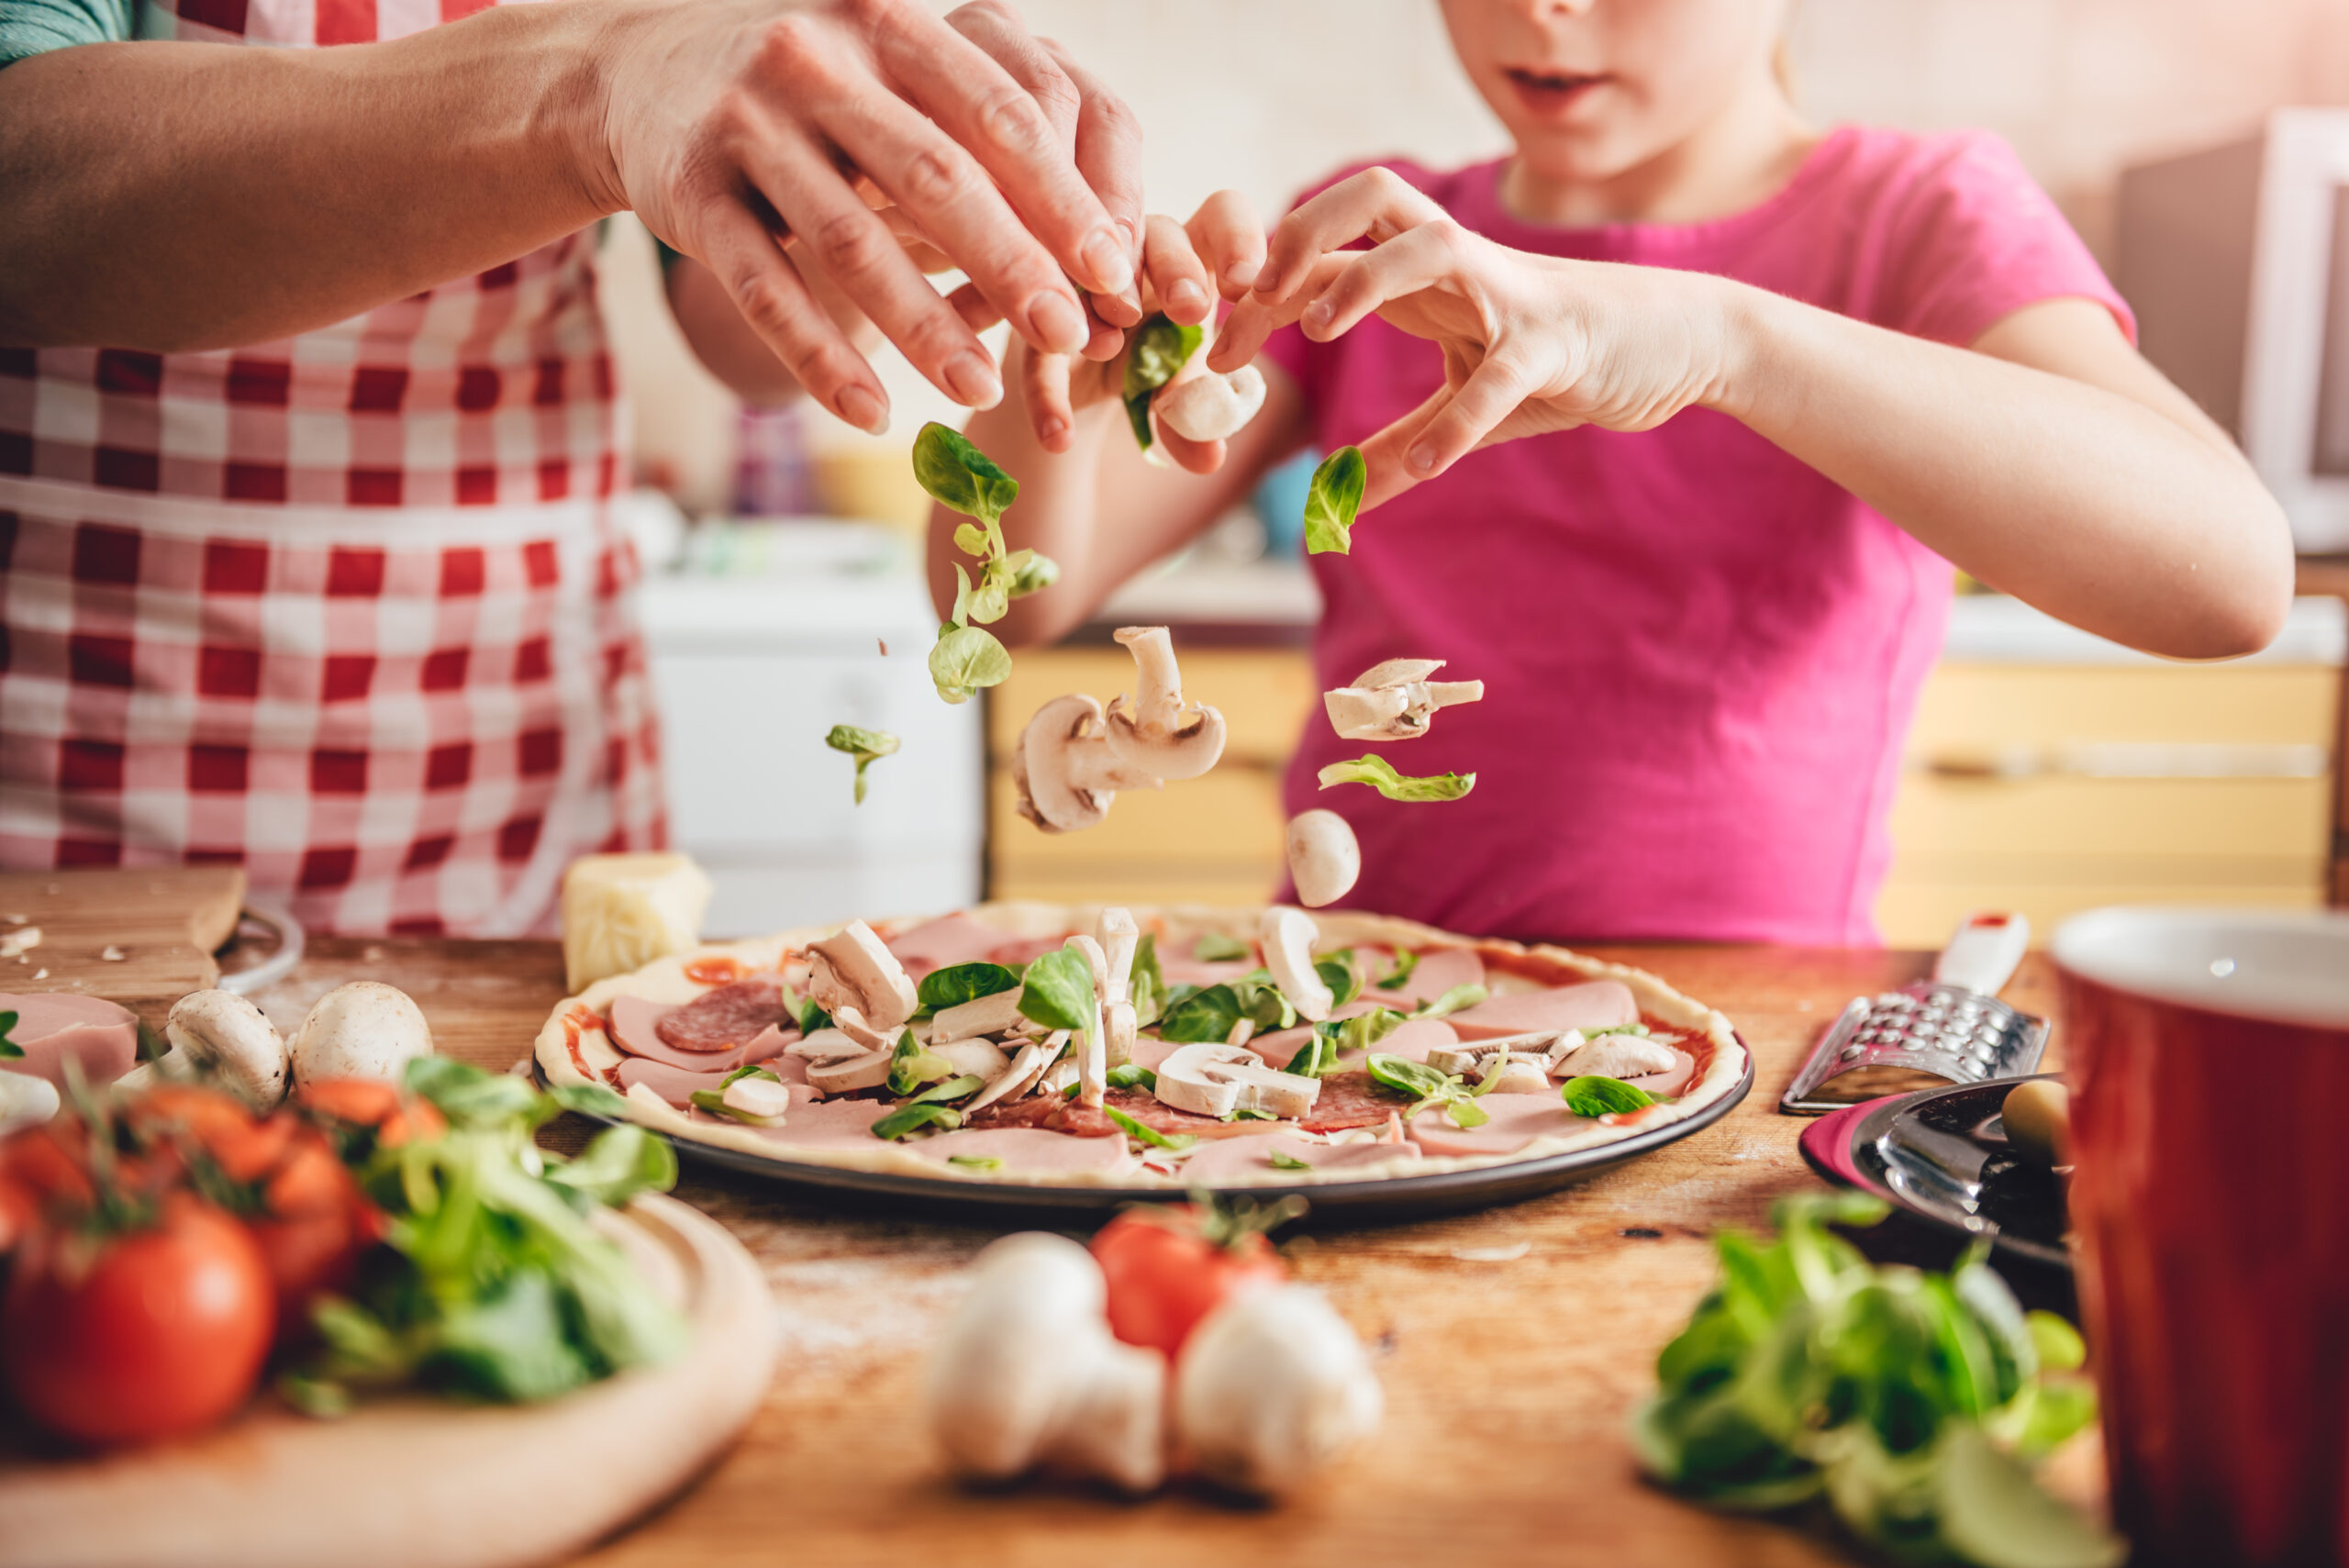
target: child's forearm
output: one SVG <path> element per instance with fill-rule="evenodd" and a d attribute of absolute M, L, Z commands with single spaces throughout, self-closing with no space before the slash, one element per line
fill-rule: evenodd
<path fill-rule="evenodd" d="M 1930 343 L 1742 285 L 1723 284 L 1731 358 L 1704 403 L 1733 416 L 1846 488 L 1976 577 L 2076 625 L 2137 648 L 2177 657 L 2221 657 L 2252 651 L 2273 639 L 2288 606 L 2294 569 L 2288 530 L 2277 504 L 2223 436 L 2110 334 L 2109 350 L 2080 330 L 2084 301 L 2035 306 L 1991 330 L 1974 351 Z"/>

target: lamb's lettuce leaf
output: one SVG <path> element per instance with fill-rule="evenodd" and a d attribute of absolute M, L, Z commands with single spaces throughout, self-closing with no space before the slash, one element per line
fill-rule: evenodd
<path fill-rule="evenodd" d="M 1388 799 L 1410 803 L 1454 801 L 1463 797 L 1474 789 L 1477 774 L 1454 773 L 1418 777 L 1402 775 L 1381 756 L 1367 754 L 1360 758 L 1330 763 L 1319 770 L 1319 784 L 1324 789 L 1345 783 L 1368 784 Z"/>
<path fill-rule="evenodd" d="M 1310 480 L 1304 513 L 1305 545 L 1308 553 L 1350 553 L 1351 533 L 1364 489 L 1367 465 L 1358 447 L 1345 446 L 1332 453 L 1317 467 Z"/>

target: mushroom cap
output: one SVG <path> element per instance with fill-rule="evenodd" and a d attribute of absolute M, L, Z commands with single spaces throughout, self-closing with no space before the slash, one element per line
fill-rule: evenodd
<path fill-rule="evenodd" d="M 1246 1492 L 1271 1496 L 1284 1492 L 1375 1428 L 1383 1412 L 1383 1393 L 1356 1335 L 1319 1292 L 1303 1285 L 1288 1284 L 1240 1293 L 1202 1320 L 1175 1364 L 1175 1429 L 1193 1466 L 1211 1480 Z"/>
<path fill-rule="evenodd" d="M 853 918 L 836 933 L 810 943 L 810 995 L 838 1019 L 842 1007 L 852 1008 L 872 1030 L 892 1036 L 918 1008 L 918 992 L 899 962 L 864 921 Z"/>
<path fill-rule="evenodd" d="M 1047 832 L 1078 831 L 1097 825 L 1105 818 L 1115 793 L 1125 788 L 1155 787 L 1162 776 L 1122 766 L 1103 741 L 1103 711 L 1098 701 L 1086 694 L 1070 694 L 1051 700 L 1039 708 L 1023 730 L 1014 756 L 1013 773 L 1020 814 Z"/>
<path fill-rule="evenodd" d="M 1178 376 L 1153 398 L 1151 412 L 1178 434 L 1193 441 L 1205 442 L 1226 439 L 1246 426 L 1261 409 L 1268 389 L 1263 374 L 1253 364 L 1245 364 L 1230 373 L 1207 372 L 1192 377 Z M 1204 361 L 1204 353 L 1194 355 L 1195 361 Z"/>
<path fill-rule="evenodd" d="M 1423 682 L 1448 662 L 1442 660 L 1395 659 L 1383 662 L 1362 673 L 1353 684 L 1357 687 L 1376 688 Z"/>
<path fill-rule="evenodd" d="M 1156 734 L 1137 719 L 1123 695 L 1112 701 L 1106 717 L 1108 744 L 1112 751 L 1123 762 L 1163 780 L 1182 781 L 1204 775 L 1219 762 L 1226 745 L 1226 723 L 1218 709 L 1201 705 L 1187 707 L 1181 726 Z"/>
<path fill-rule="evenodd" d="M 1260 929 L 1265 965 L 1278 986 L 1301 1017 L 1316 1023 L 1327 1018 L 1336 1003 L 1334 995 L 1314 970 L 1313 948 L 1319 933 L 1312 918 L 1300 909 L 1275 905 L 1266 909 Z"/>
<path fill-rule="evenodd" d="M 1357 838 L 1346 819 L 1332 810 L 1316 807 L 1291 819 L 1286 833 L 1286 859 L 1300 903 L 1311 908 L 1325 906 L 1344 895 L 1355 884 L 1361 871 L 1361 852 Z"/>
<path fill-rule="evenodd" d="M 166 1040 L 190 1064 L 215 1073 L 249 1106 L 265 1112 L 284 1100 L 290 1061 L 288 1048 L 276 1029 L 253 1003 L 244 997 L 223 990 L 210 989 L 189 993 L 173 1006 L 165 1024 Z"/>
<path fill-rule="evenodd" d="M 61 1106 L 61 1097 L 56 1085 L 44 1077 L 9 1071 L 0 1071 L 0 1136 L 22 1128 L 43 1124 L 57 1115 Z"/>
<path fill-rule="evenodd" d="M 360 1077 L 397 1082 L 409 1061 L 432 1054 L 433 1043 L 429 1023 L 411 997 L 395 986 L 373 981 L 355 981 L 331 989 L 313 1006 L 297 1031 L 289 1054 L 295 1086 L 333 1078 Z"/>

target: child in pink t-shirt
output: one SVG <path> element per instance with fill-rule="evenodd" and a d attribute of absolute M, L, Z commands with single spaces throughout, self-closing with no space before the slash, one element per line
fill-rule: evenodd
<path fill-rule="evenodd" d="M 1179 469 L 1144 464 L 1117 400 L 1122 363 L 1021 355 L 1006 405 L 975 417 L 968 434 L 1023 483 L 1006 533 L 1060 562 L 1057 590 L 1019 601 L 999 628 L 1011 642 L 1050 639 L 1090 615 L 1119 583 L 1195 536 L 1302 446 L 1364 448 L 1370 484 L 1351 552 L 1313 558 L 1327 606 L 1314 649 L 1324 688 L 1390 658 L 1445 659 L 1444 678 L 1484 680 L 1482 702 L 1443 709 L 1426 738 L 1375 748 L 1406 774 L 1475 772 L 1475 792 L 1454 803 L 1398 804 L 1360 787 L 1318 788 L 1320 766 L 1370 749 L 1312 716 L 1286 781 L 1288 809 L 1338 809 L 1360 838 L 1364 873 L 1343 904 L 1513 938 L 1865 942 L 1889 851 L 1884 823 L 1916 694 L 1942 640 L 1951 565 L 2103 635 L 2171 656 L 2224 657 L 2265 645 L 2288 607 L 2293 562 L 2282 517 L 2223 434 L 2133 351 L 2130 313 L 2044 195 L 1995 138 L 1806 127 L 1772 72 L 1776 0 L 1445 0 L 1462 63 L 1517 140 L 1510 158 L 1447 173 L 1398 163 L 1339 179 L 1301 203 L 1266 240 L 1236 195 L 1212 197 L 1186 225 L 1151 218 L 1142 271 L 1170 317 L 1204 322 L 1218 293 L 1237 303 L 1208 363 L 1226 371 L 1264 350 L 1265 409 L 1227 444 L 1161 437 Z M 931 552 L 942 604 L 953 594 L 942 513 Z"/>

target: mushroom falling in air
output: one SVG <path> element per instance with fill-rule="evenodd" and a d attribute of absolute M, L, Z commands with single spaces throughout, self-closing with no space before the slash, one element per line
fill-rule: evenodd
<path fill-rule="evenodd" d="M 1334 811 L 1319 808 L 1302 813 L 1289 822 L 1286 836 L 1286 859 L 1300 904 L 1317 908 L 1330 904 L 1349 892 L 1359 878 L 1362 865 L 1360 845 L 1349 823 Z"/>
<path fill-rule="evenodd" d="M 1362 673 L 1353 684 L 1325 692 L 1325 708 L 1335 733 L 1343 739 L 1367 740 L 1398 740 L 1417 738 L 1428 732 L 1433 714 L 1442 707 L 1483 700 L 1484 682 L 1431 682 L 1428 678 L 1447 662 L 1441 660 L 1397 659 L 1385 662 Z"/>
<path fill-rule="evenodd" d="M 1071 693 L 1041 706 L 1022 733 L 1012 763 L 1019 813 L 1046 832 L 1077 831 L 1099 824 L 1119 790 L 1161 788 L 1164 781 L 1196 778 L 1214 767 L 1225 746 L 1225 723 L 1218 709 L 1185 702 L 1178 668 L 1166 628 L 1122 628 L 1115 635 L 1137 661 L 1137 692 L 1116 698 L 1106 712 L 1091 695 Z"/>

